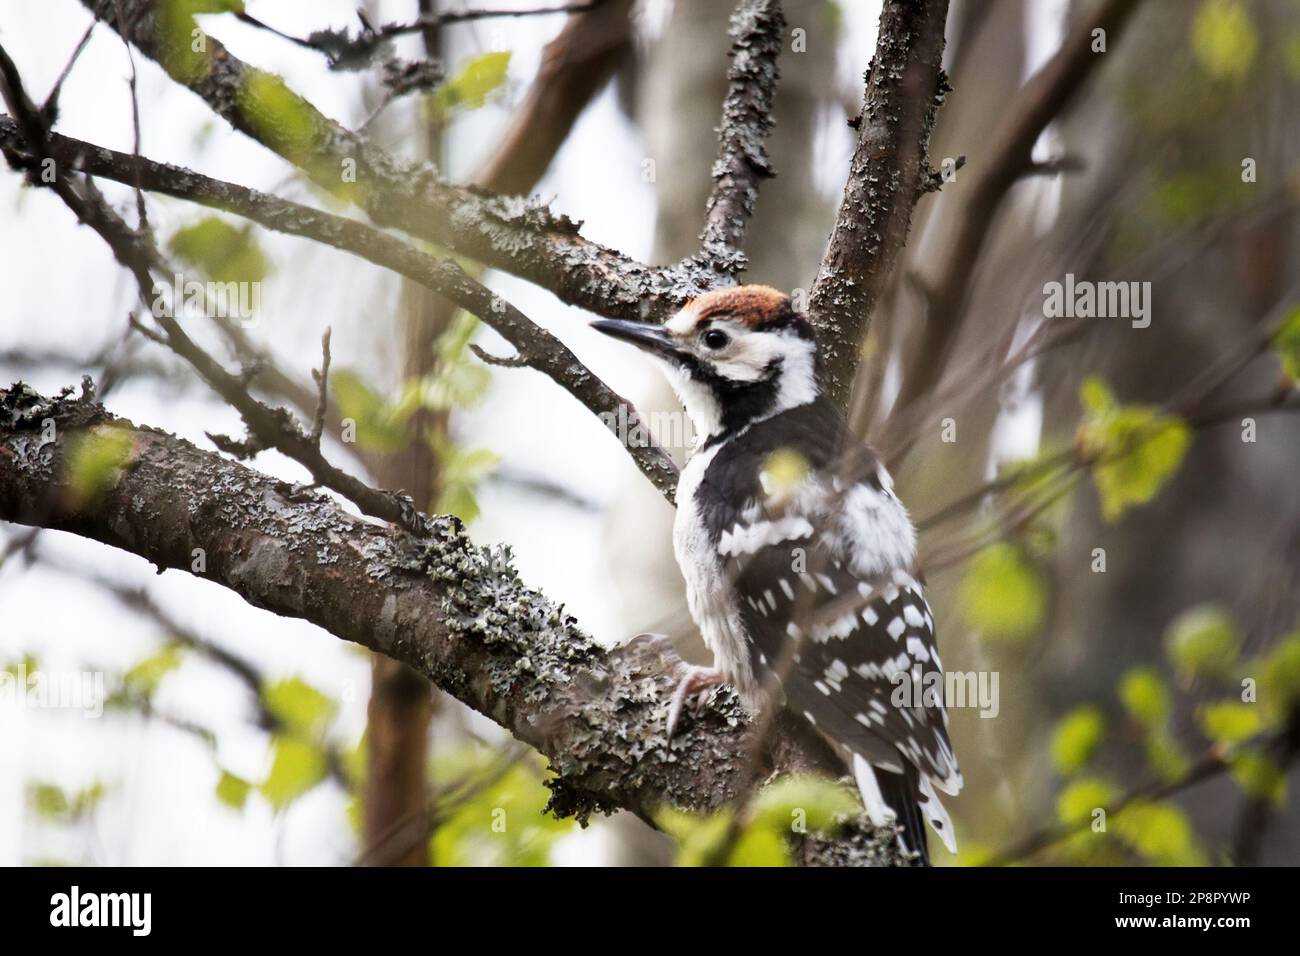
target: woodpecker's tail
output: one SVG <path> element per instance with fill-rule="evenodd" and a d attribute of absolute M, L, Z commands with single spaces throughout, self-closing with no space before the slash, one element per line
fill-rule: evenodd
<path fill-rule="evenodd" d="M 914 768 L 908 767 L 909 775 L 893 773 L 871 765 L 859 755 L 853 754 L 853 773 L 861 793 L 868 817 L 875 826 L 900 826 L 899 843 L 906 852 L 919 854 L 919 863 L 924 866 L 930 866 L 927 843 L 926 820 L 932 813 L 932 807 L 938 807 L 950 832 L 951 824 L 930 788 L 926 788 Z"/>

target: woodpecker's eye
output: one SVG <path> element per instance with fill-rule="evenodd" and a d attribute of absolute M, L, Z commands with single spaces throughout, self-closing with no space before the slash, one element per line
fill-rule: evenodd
<path fill-rule="evenodd" d="M 719 329 L 711 329 L 702 334 L 701 340 L 708 349 L 717 350 L 722 348 L 729 343 L 729 337 L 726 332 Z"/>

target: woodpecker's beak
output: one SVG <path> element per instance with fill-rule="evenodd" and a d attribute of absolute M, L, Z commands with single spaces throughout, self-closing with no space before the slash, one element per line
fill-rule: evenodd
<path fill-rule="evenodd" d="M 600 319 L 591 321 L 591 327 L 609 336 L 626 341 L 648 352 L 668 358 L 674 358 L 680 356 L 680 348 L 670 333 L 658 325 L 634 321 Z"/>

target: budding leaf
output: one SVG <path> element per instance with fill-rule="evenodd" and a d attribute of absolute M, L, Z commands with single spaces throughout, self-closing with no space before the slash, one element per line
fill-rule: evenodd
<path fill-rule="evenodd" d="M 1107 521 L 1116 521 L 1130 507 L 1150 502 L 1178 469 L 1190 444 L 1191 428 L 1177 417 L 1162 414 L 1148 406 L 1119 404 L 1103 381 L 1090 375 L 1082 384 L 1079 396 L 1086 413 L 1076 435 L 1076 447 L 1093 461 L 1091 473 Z"/>
<path fill-rule="evenodd" d="M 957 601 L 964 623 L 987 638 L 1014 642 L 1026 639 L 1037 631 L 1045 617 L 1047 604 L 1046 586 L 1041 574 L 1020 549 L 1013 544 L 1002 542 L 983 549 L 971 559 L 958 590 Z"/>
<path fill-rule="evenodd" d="M 1051 751 L 1054 763 L 1061 774 L 1067 776 L 1074 774 L 1086 764 L 1100 743 L 1104 734 L 1105 726 L 1101 712 L 1095 707 L 1083 706 L 1074 709 L 1059 721 L 1052 736 Z"/>

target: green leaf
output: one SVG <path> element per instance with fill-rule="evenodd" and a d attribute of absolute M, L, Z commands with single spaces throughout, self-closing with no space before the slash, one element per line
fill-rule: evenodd
<path fill-rule="evenodd" d="M 154 653 L 140 660 L 125 673 L 124 680 L 130 689 L 149 697 L 154 693 L 164 677 L 179 667 L 182 662 L 182 647 L 175 643 L 169 643 Z"/>
<path fill-rule="evenodd" d="M 435 432 L 428 438 L 441 467 L 442 488 L 434 509 L 438 513 L 455 515 L 467 524 L 476 519 L 479 513 L 477 490 L 480 483 L 500 462 L 499 456 L 487 449 L 462 450 L 443 433 Z"/>
<path fill-rule="evenodd" d="M 1232 619 L 1222 610 L 1210 605 L 1199 605 L 1184 611 L 1170 625 L 1165 640 L 1166 654 L 1180 675 L 1187 679 L 1198 676 L 1219 677 L 1228 676 L 1240 653 L 1242 640 Z"/>
<path fill-rule="evenodd" d="M 244 13 L 245 9 L 243 0 L 180 0 L 189 8 L 189 12 L 193 15 L 206 14 L 217 14 L 230 12 L 237 13 Z"/>
<path fill-rule="evenodd" d="M 1216 79 L 1236 80 L 1244 76 L 1249 70 L 1255 58 L 1259 43 L 1258 32 L 1245 5 L 1235 0 L 1204 0 L 1193 19 L 1191 27 L 1191 48 L 1196 60 L 1207 74 Z"/>
<path fill-rule="evenodd" d="M 446 331 L 439 336 L 436 345 L 438 360 L 435 372 L 420 384 L 420 399 L 426 408 L 436 411 L 471 408 L 478 404 L 487 392 L 492 378 L 491 373 L 468 348 L 469 343 L 480 324 L 477 317 L 460 309 Z"/>
<path fill-rule="evenodd" d="M 696 867 L 705 865 L 715 857 L 729 830 L 731 814 L 725 811 L 706 815 L 693 814 L 667 807 L 656 815 L 656 821 L 660 828 L 675 838 L 679 845 L 675 866 Z"/>
<path fill-rule="evenodd" d="M 1122 840 L 1153 864 L 1168 866 L 1197 866 L 1205 864 L 1205 856 L 1196 842 L 1190 822 L 1183 812 L 1171 804 L 1163 802 L 1144 801 L 1127 806 L 1115 819 L 1115 830 Z"/>
<path fill-rule="evenodd" d="M 1041 574 L 1020 549 L 1010 543 L 1002 542 L 990 546 L 977 553 L 969 563 L 958 590 L 957 599 L 959 610 L 966 625 L 989 639 L 1019 642 L 1033 635 L 1041 625 L 1045 616 L 1047 600 L 1045 584 Z"/>
<path fill-rule="evenodd" d="M 443 117 L 457 109 L 477 109 L 483 106 L 488 96 L 500 86 L 506 78 L 511 57 L 511 52 L 487 52 L 473 58 L 436 90 L 433 96 L 436 111 Z"/>
<path fill-rule="evenodd" d="M 1080 396 L 1085 415 L 1076 435 L 1076 447 L 1093 461 L 1091 471 L 1106 520 L 1115 521 L 1130 507 L 1150 502 L 1177 470 L 1191 441 L 1191 430 L 1185 422 L 1144 405 L 1118 405 L 1109 389 L 1099 378 L 1089 376 L 1081 385 Z"/>
<path fill-rule="evenodd" d="M 172 254 L 216 282 L 261 282 L 270 271 L 269 261 L 256 242 L 250 226 L 237 227 L 217 216 L 207 216 L 194 223 L 177 229 L 168 240 L 168 247 Z"/>
<path fill-rule="evenodd" d="M 751 824 L 765 827 L 782 834 L 789 834 L 796 819 L 805 824 L 808 831 L 826 832 L 836 827 L 837 819 L 856 813 L 860 810 L 859 797 L 838 782 L 808 774 L 785 775 L 761 790 L 751 805 Z"/>
<path fill-rule="evenodd" d="M 98 780 L 72 794 L 56 785 L 42 780 L 27 784 L 27 802 L 39 816 L 52 821 L 73 822 L 85 818 L 101 801 L 108 789 Z"/>
<path fill-rule="evenodd" d="M 1231 773 L 1234 779 L 1247 795 L 1256 799 L 1269 801 L 1280 809 L 1286 805 L 1286 775 L 1283 769 L 1273 760 L 1264 754 L 1253 750 L 1247 750 L 1233 756 Z"/>
<path fill-rule="evenodd" d="M 1170 715 L 1172 707 L 1171 694 L 1162 676 L 1153 667 L 1139 667 L 1126 672 L 1121 682 L 1119 692 L 1120 699 L 1126 710 L 1133 719 L 1144 726 L 1150 728 L 1164 725 Z"/>
<path fill-rule="evenodd" d="M 1092 756 L 1104 736 L 1105 724 L 1100 710 L 1091 706 L 1082 706 L 1074 709 L 1059 721 L 1052 736 L 1051 751 L 1054 763 L 1060 773 L 1065 776 L 1070 776 L 1082 768 Z"/>
<path fill-rule="evenodd" d="M 268 709 L 280 719 L 290 730 L 309 737 L 317 737 L 322 733 L 336 709 L 336 703 L 323 693 L 297 676 L 278 681 L 263 690 L 263 699 Z"/>
<path fill-rule="evenodd" d="M 277 734 L 273 741 L 274 756 L 270 772 L 258 789 L 277 811 L 283 809 L 316 786 L 324 778 L 327 768 L 325 758 L 318 749 L 297 738 Z"/>
<path fill-rule="evenodd" d="M 0 669 L 0 673 L 5 673 L 14 678 L 25 680 L 28 675 L 40 670 L 39 658 L 31 654 L 24 654 L 23 657 L 14 660 Z"/>
<path fill-rule="evenodd" d="M 750 826 L 738 838 L 726 864 L 732 867 L 787 867 L 793 865 L 788 843 L 781 833 L 768 827 Z"/>
<path fill-rule="evenodd" d="M 1273 335 L 1271 341 L 1273 349 L 1281 361 L 1284 374 L 1293 387 L 1300 381 L 1300 306 L 1291 311 L 1287 318 Z"/>
<path fill-rule="evenodd" d="M 131 460 L 135 446 L 133 434 L 127 429 L 112 425 L 95 427 L 74 435 L 70 441 L 66 464 L 66 477 L 71 505 L 75 508 L 83 507 L 95 501 L 119 482 Z"/>
<path fill-rule="evenodd" d="M 1180 746 L 1167 729 L 1162 727 L 1150 730 L 1146 737 L 1145 746 L 1147 761 L 1153 772 L 1160 780 L 1171 783 L 1184 778 L 1191 768 L 1191 762 Z"/>
<path fill-rule="evenodd" d="M 382 454 L 392 454 L 403 450 L 408 444 L 406 423 L 411 412 L 405 408 L 397 408 L 389 404 L 377 393 L 366 385 L 358 374 L 347 369 L 338 369 L 330 374 L 330 390 L 338 406 L 341 418 L 350 419 L 356 424 L 356 440 L 361 449 Z"/>
<path fill-rule="evenodd" d="M 1225 747 L 1233 747 L 1257 735 L 1262 729 L 1262 713 L 1258 705 L 1229 700 L 1204 704 L 1198 710 L 1197 716 L 1203 731 L 1210 740 Z"/>
<path fill-rule="evenodd" d="M 1099 808 L 1104 809 L 1114 800 L 1115 794 L 1110 784 L 1098 778 L 1078 778 L 1069 784 L 1060 794 L 1057 801 L 1057 816 L 1063 824 L 1074 825 L 1090 820 L 1094 811 Z"/>
<path fill-rule="evenodd" d="M 439 866 L 547 866 L 551 861 L 551 850 L 557 840 L 577 829 L 573 820 L 560 820 L 541 812 L 550 795 L 543 782 L 543 763 L 535 755 L 518 760 L 503 774 L 500 769 L 501 753 L 479 745 L 467 745 L 438 752 L 433 763 L 434 788 L 452 787 L 430 847 L 433 862 Z M 465 787 L 468 780 L 470 797 L 457 799 L 455 793 Z"/>
<path fill-rule="evenodd" d="M 63 789 L 54 784 L 43 782 L 34 782 L 28 785 L 27 792 L 28 803 L 38 815 L 47 819 L 57 819 L 65 817 L 70 810 L 71 802 Z"/>
<path fill-rule="evenodd" d="M 1260 703 L 1266 707 L 1271 722 L 1279 722 L 1284 719 L 1291 706 L 1300 700 L 1300 630 L 1281 638 L 1262 663 L 1260 667 Z"/>
<path fill-rule="evenodd" d="M 1080 386 L 1080 397 L 1081 403 L 1087 412 L 1099 416 L 1109 413 L 1116 407 L 1116 402 L 1113 392 L 1105 381 L 1096 376 L 1089 376 L 1084 378 Z"/>
<path fill-rule="evenodd" d="M 222 769 L 215 791 L 218 800 L 225 805 L 237 810 L 243 810 L 253 786 L 250 782 Z"/>

